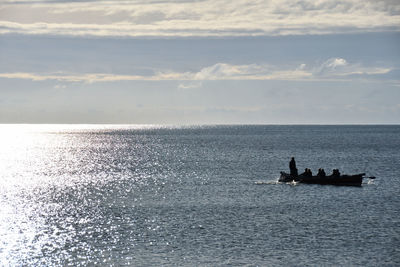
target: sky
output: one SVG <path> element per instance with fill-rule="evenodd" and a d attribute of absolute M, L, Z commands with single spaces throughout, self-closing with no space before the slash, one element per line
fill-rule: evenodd
<path fill-rule="evenodd" d="M 111 1 L 69 0 L 0 0 L 0 123 L 104 123 L 127 124 L 391 124 L 400 124 L 400 0 L 270 0 L 117 0 Z"/>

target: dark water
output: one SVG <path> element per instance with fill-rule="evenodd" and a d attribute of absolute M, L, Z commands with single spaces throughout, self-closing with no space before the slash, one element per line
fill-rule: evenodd
<path fill-rule="evenodd" d="M 0 265 L 20 266 L 24 265 L 45 266 L 60 265 L 83 266 L 89 265 L 178 266 L 302 266 L 306 265 L 387 266 L 400 265 L 400 126 L 201 126 L 197 127 L 44 125 L 2 125 L 1 129 L 0 156 Z M 310 185 L 293 185 L 276 183 L 280 170 L 287 170 L 290 156 L 295 156 L 300 171 L 309 166 L 314 172 L 322 166 L 328 173 L 334 168 L 339 168 L 342 173 L 365 173 L 378 179 L 365 182 L 361 187 L 345 187 Z"/>

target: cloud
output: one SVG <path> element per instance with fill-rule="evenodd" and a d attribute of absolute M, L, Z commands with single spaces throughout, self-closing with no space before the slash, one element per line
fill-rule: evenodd
<path fill-rule="evenodd" d="M 186 73 L 187 78 L 195 80 L 311 80 L 340 77 L 355 75 L 365 75 L 363 76 L 385 74 L 391 71 L 391 68 L 363 66 L 359 63 L 348 63 L 344 58 L 330 58 L 321 64 L 308 67 L 307 65 L 303 63 L 296 67 L 284 69 L 281 67 L 275 66 L 254 64 L 246 65 L 234 65 L 223 63 L 218 63 L 212 66 L 206 67 L 195 73 Z"/>
<path fill-rule="evenodd" d="M 56 84 L 54 87 L 54 89 L 64 89 L 68 86 L 64 85 Z"/>
<path fill-rule="evenodd" d="M 323 65 L 330 68 L 334 69 L 339 66 L 339 67 L 341 66 L 345 66 L 347 65 L 347 61 L 345 59 L 341 58 L 332 58 L 328 60 L 323 64 Z"/>
<path fill-rule="evenodd" d="M 374 67 L 365 67 L 358 63 L 354 63 L 352 64 L 348 63 L 345 59 L 341 58 L 331 58 L 326 61 L 318 67 L 313 70 L 315 76 L 324 77 L 344 76 L 357 75 L 375 75 L 384 74 L 390 72 L 391 70 L 390 68 Z"/>
<path fill-rule="evenodd" d="M 296 67 L 284 69 L 266 64 L 262 65 L 258 64 L 239 65 L 235 65 L 224 63 L 219 63 L 205 67 L 196 72 L 186 72 L 160 71 L 151 76 L 135 75 L 127 75 L 96 73 L 78 74 L 73 74 L 60 72 L 47 74 L 40 74 L 19 72 L 13 73 L 0 73 L 0 78 L 21 79 L 27 79 L 35 81 L 53 80 L 64 82 L 84 82 L 88 83 L 101 82 L 130 81 L 160 81 L 167 80 L 186 81 L 179 84 L 179 88 L 185 89 L 192 88 L 201 87 L 201 81 L 212 80 L 306 80 L 310 81 L 314 80 L 351 78 L 356 75 L 366 78 L 370 75 L 376 75 L 385 74 L 391 71 L 391 68 L 375 67 L 371 67 L 363 66 L 359 63 L 348 63 L 344 58 L 331 58 L 319 65 L 309 66 L 303 63 Z"/>
<path fill-rule="evenodd" d="M 321 34 L 392 30 L 400 31 L 400 3 L 395 1 L 337 0 L 303 0 L 299 1 L 283 0 L 234 0 L 219 0 L 185 1 L 172 0 L 152 1 L 138 0 L 132 1 L 118 0 L 116 1 L 4 1 L 0 6 L 0 33 L 39 34 L 87 36 L 153 36 L 157 37 L 180 36 L 245 36 Z"/>
<path fill-rule="evenodd" d="M 178 86 L 178 88 L 183 89 L 189 89 L 198 88 L 202 86 L 202 82 L 200 81 L 184 81 L 186 82 L 181 82 Z"/>
<path fill-rule="evenodd" d="M 144 76 L 125 75 L 103 74 L 93 73 L 95 74 L 66 74 L 64 73 L 46 74 L 26 73 L 20 72 L 14 73 L 0 73 L 0 78 L 21 79 L 26 79 L 36 81 L 54 80 L 58 81 L 69 82 L 86 82 L 90 83 L 95 82 L 106 82 L 128 80 L 143 80 Z"/>
<path fill-rule="evenodd" d="M 268 66 L 264 65 L 250 64 L 252 65 L 233 65 L 222 63 L 217 63 L 215 65 L 203 68 L 198 72 L 193 75 L 194 80 L 203 80 L 226 79 L 238 79 L 245 78 L 251 76 L 261 75 L 268 72 Z"/>

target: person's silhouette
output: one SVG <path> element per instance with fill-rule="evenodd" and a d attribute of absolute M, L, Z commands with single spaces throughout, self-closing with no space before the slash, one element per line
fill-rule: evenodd
<path fill-rule="evenodd" d="M 294 157 L 292 157 L 290 163 L 289 162 L 290 175 L 297 177 L 298 175 L 298 170 L 297 170 L 295 161 Z"/>

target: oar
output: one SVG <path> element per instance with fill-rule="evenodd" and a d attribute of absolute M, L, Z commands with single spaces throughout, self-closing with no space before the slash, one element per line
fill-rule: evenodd
<path fill-rule="evenodd" d="M 362 177 L 365 178 L 374 179 L 377 177 L 373 176 L 369 176 L 371 177 Z M 366 174 L 364 173 L 361 173 L 357 175 L 361 175 L 363 176 Z"/>

